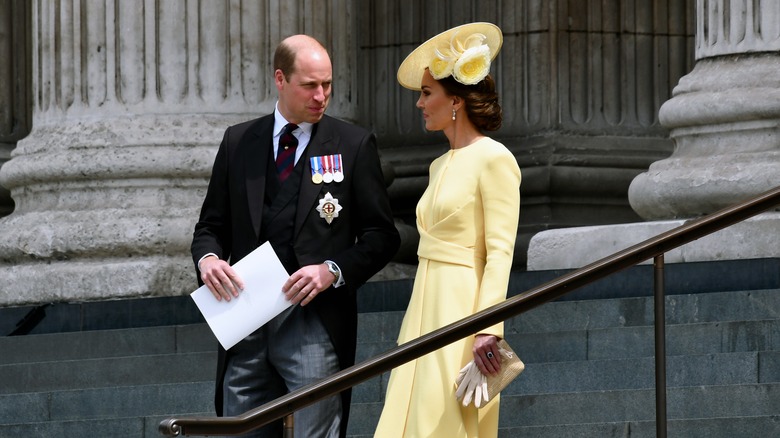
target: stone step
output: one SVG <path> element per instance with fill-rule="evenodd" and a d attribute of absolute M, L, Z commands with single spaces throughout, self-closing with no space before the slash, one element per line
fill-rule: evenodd
<path fill-rule="evenodd" d="M 602 328 L 648 326 L 654 325 L 654 297 L 633 297 L 575 301 L 557 301 L 545 304 L 510 320 L 504 329 L 508 332 L 526 333 L 570 331 Z M 671 325 L 710 322 L 744 321 L 772 319 L 780 318 L 780 289 L 763 289 L 761 290 L 719 292 L 675 295 L 667 295 L 665 302 L 666 323 Z"/>
<path fill-rule="evenodd" d="M 529 431 L 549 429 L 547 433 L 557 430 L 570 434 L 561 436 L 580 437 L 576 432 L 584 429 L 587 434 L 611 429 L 617 426 L 619 431 L 631 424 L 654 421 L 655 409 L 655 391 L 648 389 L 580 392 L 576 393 L 540 394 L 502 396 L 500 419 L 500 436 L 515 436 L 506 431 L 523 430 Z M 756 430 L 772 419 L 777 422 L 780 405 L 780 384 L 762 384 L 667 388 L 667 419 L 672 420 L 697 420 L 703 423 L 710 421 L 716 422 L 736 420 L 738 424 L 755 421 L 759 426 L 746 426 L 748 430 Z M 381 402 L 356 404 L 351 407 L 350 433 L 357 436 L 373 434 L 382 406 Z M 775 436 L 771 434 L 739 434 L 725 435 L 714 434 L 698 436 L 717 437 Z M 604 437 L 613 434 L 599 435 L 581 435 Z M 537 437 L 533 433 L 519 436 Z M 779 427 L 775 425 L 767 430 L 775 430 Z M 693 435 L 675 435 L 688 438 Z"/>
<path fill-rule="evenodd" d="M 31 306 L 0 308 L 0 335 L 15 333 L 25 334 L 58 333 L 70 331 L 80 331 L 196 324 L 204 321 L 190 296 L 177 296 L 69 303 L 56 303 Z M 780 259 L 758 259 L 714 262 L 700 262 L 668 264 L 666 271 L 666 293 L 668 297 L 742 291 L 777 290 L 780 286 Z M 560 298 L 558 302 L 615 299 L 634 297 L 653 297 L 653 266 L 634 266 L 591 284 L 577 289 Z M 369 282 L 362 286 L 358 296 L 358 307 L 362 313 L 403 311 L 408 303 L 413 279 Z M 508 297 L 515 296 L 570 272 L 566 270 L 513 272 L 510 277 Z M 600 321 L 601 315 L 581 311 L 573 318 L 546 318 L 542 310 L 538 315 L 548 323 L 569 325 L 576 322 Z M 652 321 L 652 311 L 637 315 Z M 717 313 L 732 311 L 715 307 Z M 551 312 L 550 304 L 539 308 Z M 611 318 L 614 313 L 604 312 L 604 317 Z M 551 315 L 559 315 L 557 308 Z M 575 327 L 556 329 L 567 330 Z"/>
<path fill-rule="evenodd" d="M 575 301 L 555 301 L 536 308 L 507 321 L 505 325 L 505 333 L 536 333 L 565 332 L 606 328 L 654 326 L 654 309 L 652 297 L 621 298 Z M 780 289 L 767 289 L 752 291 L 722 292 L 667 296 L 665 301 L 666 321 L 668 325 L 714 322 L 745 321 L 773 319 L 780 318 Z M 404 311 L 360 312 L 359 319 L 360 324 L 373 330 L 359 332 L 359 341 L 396 341 Z"/>
<path fill-rule="evenodd" d="M 652 364 L 650 359 L 595 361 L 543 364 L 529 364 L 525 373 L 505 390 L 509 401 L 516 394 L 528 394 L 569 390 L 573 387 L 596 387 L 605 382 L 612 382 L 615 376 L 625 376 L 636 375 L 634 379 L 625 377 L 629 384 L 635 384 L 644 373 L 648 385 L 652 385 Z M 686 357 L 670 358 L 670 392 L 678 383 L 674 379 L 682 379 L 678 375 L 692 376 L 700 380 L 687 383 L 700 384 L 734 382 L 773 375 L 776 380 L 780 366 L 780 353 L 764 353 L 720 355 L 705 356 L 691 359 L 691 362 L 698 362 L 698 366 L 685 363 Z M 57 415 L 45 414 L 42 418 L 68 416 L 61 410 L 61 406 L 80 406 L 83 411 L 72 413 L 73 417 L 117 414 L 134 410 L 132 399 L 147 409 L 149 400 L 159 401 L 161 392 L 153 388 L 109 388 L 96 390 L 93 395 L 84 390 L 70 391 L 69 395 L 56 393 L 41 397 L 34 394 L 21 394 L 24 400 L 35 400 L 33 406 L 50 405 Z M 202 407 L 205 412 L 210 412 L 213 383 L 210 378 L 204 382 L 199 382 L 196 389 L 188 395 L 173 396 L 176 400 L 189 400 L 172 408 L 168 407 L 164 410 L 179 416 L 196 404 Z M 358 385 L 354 390 L 356 404 L 371 399 L 380 404 L 386 385 L 386 374 Z M 184 388 L 191 387 L 191 384 L 176 384 L 168 387 L 163 393 L 179 393 Z M 556 382 L 556 387 L 533 388 L 531 383 L 541 381 Z M 116 405 L 117 400 L 122 400 L 122 407 L 104 412 L 94 408 Z M 680 366 L 685 370 L 681 372 L 674 363 L 675 358 L 685 362 Z M 729 366 L 723 365 L 727 358 L 734 363 Z M 19 416 L 13 412 L 10 417 L 15 422 Z M 149 412 L 160 412 L 161 406 L 149 410 Z M 0 406 L 10 405 L 0 398 Z M 18 404 L 20 399 L 15 397 L 11 403 Z M 701 374 L 712 380 L 704 382 Z M 604 374 L 604 370 L 612 370 L 611 375 Z M 756 362 L 761 367 L 755 372 Z M 625 373 L 626 368 L 632 373 Z"/>
<path fill-rule="evenodd" d="M 212 416 L 209 410 L 196 411 L 191 408 L 208 403 L 202 395 L 207 391 L 203 384 L 152 387 L 113 388 L 112 403 L 97 404 L 84 394 L 92 391 L 71 391 L 51 395 L 50 411 L 23 406 L 10 413 L 6 407 L 0 426 L 0 437 L 35 436 L 94 436 L 93 431 L 111 431 L 111 436 L 157 436 L 157 426 L 162 419 L 171 417 Z M 654 431 L 654 390 L 640 389 L 551 394 L 502 395 L 500 436 L 566 437 L 573 436 L 651 436 Z M 774 436 L 771 432 L 779 429 L 780 384 L 751 385 L 695 386 L 668 389 L 668 414 L 671 436 L 692 437 Z M 382 408 L 382 403 L 353 403 L 349 430 L 350 436 L 371 436 Z M 146 403 L 115 403 L 130 399 Z M 749 431 L 768 432 L 755 435 Z M 40 406 L 48 405 L 39 399 Z M 740 434 L 733 431 L 744 431 L 748 434 Z M 173 412 L 166 415 L 159 412 Z"/>
<path fill-rule="evenodd" d="M 508 330 L 504 337 L 525 363 L 541 363 L 624 358 L 655 357 L 655 335 L 653 326 L 618 327 L 587 329 L 557 332 L 519 333 Z M 780 351 L 780 319 L 764 320 L 717 322 L 671 325 L 666 326 L 666 353 L 668 357 L 690 355 L 760 351 Z M 370 342 L 362 338 L 358 340 L 357 361 L 363 361 L 394 348 L 396 341 L 374 336 Z"/>
<path fill-rule="evenodd" d="M 188 296 L 175 296 L 171 297 L 158 297 L 66 303 L 49 303 L 33 306 L 25 306 L 0 308 L 0 334 L 8 336 L 12 333 L 27 334 L 40 334 L 151 327 L 196 324 L 204 322 L 203 318 L 193 300 Z"/>
<path fill-rule="evenodd" d="M 207 324 L 201 324 L 124 329 L 82 331 L 32 335 L 0 337 L 0 365 L 22 363 L 133 356 L 216 351 L 217 342 Z"/>
<path fill-rule="evenodd" d="M 604 390 L 655 389 L 655 367 L 654 358 L 595 360 L 571 362 L 537 363 L 527 365 L 525 371 L 505 389 L 505 393 L 513 395 L 540 394 L 595 391 Z M 770 352 L 728 353 L 668 357 L 666 365 L 667 388 L 695 386 L 707 386 L 773 383 L 780 382 L 780 352 Z"/>
<path fill-rule="evenodd" d="M 0 366 L 0 394 L 4 394 L 97 388 L 105 387 L 212 381 L 216 371 L 216 352 L 199 353 L 163 354 L 126 357 L 116 357 L 48 362 L 24 363 Z"/>
<path fill-rule="evenodd" d="M 123 348 L 131 342 L 120 342 L 124 336 L 134 340 L 138 338 L 136 330 L 149 334 L 149 329 L 111 330 L 115 344 L 109 345 L 103 358 L 95 348 L 89 351 L 95 358 L 75 360 L 58 360 L 0 365 L 0 394 L 157 383 L 208 381 L 213 379 L 216 363 L 216 353 L 211 345 L 206 352 L 184 352 L 176 354 L 151 354 L 127 357 L 113 356 L 118 352 L 130 350 L 140 353 L 157 352 L 156 348 Z M 545 333 L 529 335 L 510 335 L 506 337 L 527 364 L 529 373 L 535 369 L 534 364 L 543 364 L 544 368 L 560 370 L 573 369 L 572 374 L 584 375 L 588 362 L 599 365 L 590 365 L 594 370 L 627 368 L 652 369 L 653 345 L 652 327 L 622 327 L 565 333 Z M 676 363 L 685 364 L 689 357 L 694 357 L 689 365 L 680 369 L 702 369 L 706 371 L 688 372 L 686 376 L 707 376 L 706 367 L 697 365 L 702 361 L 723 367 L 734 361 L 758 361 L 763 377 L 774 376 L 778 365 L 779 338 L 774 334 L 780 332 L 780 321 L 750 321 L 742 322 L 690 324 L 669 327 L 667 334 L 667 350 L 670 369 Z M 54 357 L 63 357 L 59 350 L 71 351 L 71 346 L 65 342 L 51 343 L 57 335 L 28 336 L 28 348 L 34 349 L 34 344 L 42 340 L 41 347 L 48 347 Z M 388 342 L 360 343 L 358 350 L 358 362 L 371 357 L 393 347 Z M 183 327 L 165 329 L 184 333 L 204 333 L 204 329 L 191 330 Z M 728 370 L 729 376 L 747 372 L 748 368 L 738 366 L 736 370 Z M 84 337 L 101 338 L 105 333 L 80 332 Z M 562 382 L 561 378 L 549 375 L 537 381 Z M 184 351 L 200 349 L 178 347 Z M 62 334 L 69 339 L 76 334 Z M 619 359 L 629 359 L 622 366 Z M 757 364 L 751 368 L 759 372 Z M 590 379 L 596 385 L 599 379 Z"/>
<path fill-rule="evenodd" d="M 76 421 L 88 419 L 98 419 L 174 415 L 190 412 L 213 412 L 214 381 L 202 382 L 112 387 L 45 392 L 36 392 L 8 395 L 0 395 L 0 424 L 36 423 L 47 421 Z"/>
<path fill-rule="evenodd" d="M 216 341 L 206 323 L 0 337 L 0 438 L 22 436 L 97 436 L 91 432 L 115 421 L 110 430 L 129 431 L 125 436 L 157 436 L 159 420 L 189 412 L 212 414 Z M 559 301 L 542 306 L 506 322 L 507 339 L 527 364 L 527 370 L 503 392 L 501 436 L 563 436 L 570 429 L 572 436 L 597 436 L 599 430 L 632 431 L 640 436 L 652 420 L 638 415 L 642 411 L 654 413 L 653 314 L 651 297 L 588 300 L 584 301 Z M 745 420 L 750 431 L 777 419 L 780 369 L 780 291 L 776 289 L 745 292 L 721 292 L 667 297 L 667 371 L 670 419 L 680 418 L 680 424 L 689 425 L 698 417 L 724 423 L 722 430 L 735 430 L 733 425 Z M 393 348 L 404 311 L 360 313 L 358 362 Z M 371 436 L 379 414 L 388 376 L 388 372 L 355 387 L 350 434 Z M 691 411 L 699 396 L 704 414 Z M 617 415 L 613 418 L 596 412 L 600 409 Z M 761 404 L 755 413 L 744 406 Z M 763 408 L 766 404 L 775 408 L 774 413 Z M 681 409 L 673 414 L 672 404 Z M 694 426 L 678 426 L 688 431 Z"/>
<path fill-rule="evenodd" d="M 523 373 L 502 391 L 505 396 L 583 392 L 603 390 L 655 389 L 655 364 L 653 358 L 625 359 L 540 363 L 527 364 Z M 780 352 L 769 352 L 729 353 L 667 357 L 667 388 L 696 386 L 708 386 L 780 383 Z M 371 403 L 383 401 L 389 373 L 356 385 L 354 398 L 356 402 Z"/>
<path fill-rule="evenodd" d="M 47 348 L 52 360 L 37 362 L 16 362 L 0 366 L 0 394 L 108 386 L 208 380 L 213 379 L 216 363 L 216 351 L 210 344 L 206 351 L 198 352 L 199 348 L 177 345 L 170 349 L 179 353 L 158 354 L 164 349 L 155 346 L 158 342 L 169 346 L 177 343 L 162 336 L 155 337 L 155 342 L 149 342 L 149 334 L 189 334 L 208 335 L 203 328 L 174 327 L 160 330 L 146 329 L 114 330 L 110 333 L 80 332 L 83 338 L 98 339 L 104 342 L 79 341 L 76 333 L 28 336 L 24 348 L 31 351 Z M 652 327 L 621 327 L 574 332 L 507 335 L 507 339 L 528 366 L 542 362 L 547 368 L 558 369 L 568 362 L 620 363 L 609 360 L 645 358 L 654 357 Z M 690 356 L 710 355 L 712 361 L 721 360 L 715 353 L 751 353 L 744 357 L 759 357 L 757 353 L 762 353 L 762 364 L 774 363 L 768 359 L 776 356 L 769 352 L 780 351 L 780 339 L 775 334 L 780 332 L 780 320 L 690 324 L 667 327 L 667 353 L 670 365 L 683 362 Z M 391 342 L 361 342 L 358 348 L 358 361 L 366 360 L 393 347 Z M 76 357 L 72 350 L 82 349 L 89 352 L 86 359 L 62 359 L 67 356 Z M 193 345 L 198 342 L 184 340 L 187 336 L 180 336 L 178 343 Z M 137 356 L 118 356 L 123 352 L 134 352 Z M 19 355 L 11 350 L 7 350 L 12 355 Z M 635 363 L 653 363 L 646 360 Z M 41 358 L 41 353 L 31 356 Z"/>
<path fill-rule="evenodd" d="M 640 327 L 621 327 L 561 332 L 529 333 L 518 334 L 506 332 L 505 336 L 507 341 L 524 361 L 528 363 L 595 359 L 645 357 L 655 356 L 655 340 L 654 327 L 648 326 Z M 666 356 L 691 355 L 713 353 L 725 353 L 751 351 L 773 351 L 780 350 L 780 337 L 776 336 L 780 328 L 780 320 L 774 320 L 715 322 L 675 325 L 667 325 L 665 331 Z"/>
<path fill-rule="evenodd" d="M 0 337 L 0 366 L 17 364 L 133 356 L 216 352 L 217 343 L 206 324 L 195 325 L 50 334 L 4 337 Z M 611 327 L 555 332 L 519 333 L 508 327 L 506 333 L 507 340 L 526 363 L 593 359 L 654 356 L 654 330 L 652 326 Z M 772 335 L 780 330 L 780 320 L 752 320 L 672 325 L 666 327 L 666 348 L 668 356 L 724 352 L 780 350 L 780 337 Z M 385 325 L 385 332 L 395 334 L 391 337 L 368 333 L 378 330 L 360 330 L 358 345 L 358 360 L 365 360 L 395 347 L 395 337 L 401 321 L 393 315 L 373 315 L 370 320 L 360 320 L 361 327 L 375 327 L 377 322 Z"/>
<path fill-rule="evenodd" d="M 746 437 L 767 437 L 780 436 L 780 416 L 763 416 L 755 417 L 672 420 L 668 421 L 666 430 L 670 438 L 723 438 Z M 499 428 L 498 438 L 653 438 L 657 436 L 655 421 L 633 421 L 631 422 L 595 423 L 587 423 L 568 425 L 533 426 L 523 427 Z M 351 438 L 373 438 L 373 434 L 347 435 Z"/>
<path fill-rule="evenodd" d="M 126 329 L 83 331 L 17 336 L 0 336 L 0 365 L 14 363 L 71 360 L 88 358 L 184 352 L 215 351 L 217 343 L 206 323 Z M 533 348 L 540 333 L 555 333 L 558 340 L 544 339 L 545 344 L 584 345 L 583 337 L 588 335 L 590 345 L 611 336 L 610 328 L 634 328 L 635 332 L 624 330 L 622 336 L 630 341 L 632 337 L 643 338 L 652 333 L 653 313 L 651 298 L 632 298 L 553 302 L 507 321 L 505 331 L 509 339 L 516 339 L 528 349 Z M 667 337 L 669 354 L 675 354 L 675 342 L 686 337 L 675 335 L 676 325 L 712 322 L 712 325 L 699 325 L 702 335 L 710 338 L 703 342 L 695 341 L 710 348 L 715 342 L 725 345 L 748 342 L 766 342 L 766 330 L 773 330 L 771 322 L 743 325 L 744 321 L 757 321 L 780 318 L 780 294 L 777 289 L 745 292 L 732 292 L 670 296 L 667 301 Z M 369 353 L 385 351 L 394 346 L 404 311 L 390 312 L 371 312 L 358 314 L 360 327 L 370 327 L 370 330 L 359 330 L 358 340 Z M 647 355 L 653 344 L 644 342 L 629 342 L 624 345 L 640 349 L 630 355 Z M 551 361 L 551 358 L 528 350 L 526 361 Z M 609 344 L 603 353 L 613 355 L 614 351 Z M 600 354 L 591 347 L 589 355 Z M 713 332 L 721 333 L 722 339 L 718 340 Z M 546 345 L 540 351 L 550 351 Z"/>
<path fill-rule="evenodd" d="M 101 419 L 94 419 L 63 421 L 52 421 L 10 424 L 0 424 L 0 438 L 37 437 L 56 437 L 81 438 L 106 436 L 127 438 L 150 437 L 163 437 L 158 430 L 160 422 L 171 416 L 148 416 L 146 417 L 125 417 Z M 195 412 L 179 416 L 211 416 L 211 413 L 199 413 Z"/>
<path fill-rule="evenodd" d="M 588 422 L 649 421 L 654 420 L 655 390 L 640 390 L 599 391 L 575 393 L 548 394 L 508 397 L 502 407 L 509 427 L 558 424 L 572 424 Z M 774 416 L 780 412 L 780 383 L 761 384 L 671 388 L 667 389 L 667 413 L 669 419 L 693 419 L 756 416 Z"/>
<path fill-rule="evenodd" d="M 114 437 L 125 437 L 130 438 L 163 436 L 158 433 L 159 422 L 168 417 L 163 416 L 139 417 L 53 422 L 46 422 L 0 425 L 0 438 L 33 437 L 66 437 L 70 438 L 104 436 L 108 434 Z M 668 420 L 667 428 L 668 436 L 674 438 L 719 438 L 780 436 L 780 415 L 764 416 Z M 628 422 L 596 423 L 515 427 L 500 427 L 498 437 L 505 438 L 656 438 L 656 423 L 652 421 L 630 421 Z M 373 433 L 353 433 L 356 428 L 350 427 L 348 431 L 348 438 L 373 438 Z M 187 415 L 198 416 L 209 416 L 203 413 L 193 413 Z"/>
<path fill-rule="evenodd" d="M 675 438 L 719 438 L 780 436 L 780 415 L 770 416 L 673 420 L 667 421 L 667 432 L 669 437 Z M 621 438 L 655 438 L 657 434 L 656 421 L 633 421 L 631 422 L 597 423 L 588 423 L 569 425 L 557 425 L 518 427 L 500 429 L 498 437 L 505 438 Z"/>

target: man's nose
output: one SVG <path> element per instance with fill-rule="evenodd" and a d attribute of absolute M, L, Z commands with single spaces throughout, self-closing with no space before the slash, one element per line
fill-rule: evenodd
<path fill-rule="evenodd" d="M 317 102 L 321 102 L 325 100 L 325 92 L 324 87 L 320 86 L 319 85 L 315 91 L 314 98 Z"/>

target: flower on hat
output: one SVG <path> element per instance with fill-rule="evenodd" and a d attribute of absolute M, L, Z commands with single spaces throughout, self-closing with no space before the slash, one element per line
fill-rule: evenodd
<path fill-rule="evenodd" d="M 453 71 L 455 63 L 451 58 L 446 58 L 442 55 L 440 57 L 440 52 L 436 49 L 436 56 L 432 60 L 428 68 L 430 72 L 434 79 L 439 80 L 451 75 Z"/>
<path fill-rule="evenodd" d="M 451 75 L 459 82 L 468 85 L 473 85 L 478 83 L 488 75 L 491 61 L 490 48 L 484 42 L 486 36 L 479 33 L 470 34 L 464 41 L 457 38 L 457 32 L 455 32 L 450 39 L 449 47 L 435 49 L 435 55 L 429 64 L 429 70 L 434 79 L 439 80 Z"/>
<path fill-rule="evenodd" d="M 481 45 L 481 46 L 467 49 L 453 66 L 453 77 L 458 81 L 467 85 L 473 85 L 478 83 L 488 75 L 490 67 L 490 51 L 487 45 Z"/>

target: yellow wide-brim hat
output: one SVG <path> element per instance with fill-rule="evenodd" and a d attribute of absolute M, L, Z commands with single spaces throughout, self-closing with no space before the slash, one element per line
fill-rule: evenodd
<path fill-rule="evenodd" d="M 453 40 L 463 41 L 476 34 L 480 34 L 485 37 L 482 43 L 489 48 L 491 61 L 496 57 L 503 43 L 503 37 L 500 28 L 494 24 L 486 22 L 475 22 L 454 27 L 431 38 L 419 46 L 407 56 L 398 69 L 397 76 L 398 81 L 403 87 L 413 90 L 420 90 L 423 75 L 425 70 L 436 56 L 436 50 L 445 50 L 450 47 Z"/>

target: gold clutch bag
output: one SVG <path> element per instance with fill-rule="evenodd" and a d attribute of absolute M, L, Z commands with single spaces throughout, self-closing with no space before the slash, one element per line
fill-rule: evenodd
<path fill-rule="evenodd" d="M 473 360 L 468 363 L 459 373 L 456 379 L 456 398 L 462 401 L 463 406 L 468 406 L 473 398 L 476 408 L 481 407 L 501 391 L 524 370 L 524 364 L 503 338 L 498 343 L 499 353 L 501 360 L 501 369 L 498 375 L 490 375 L 486 376 L 481 373 Z"/>
<path fill-rule="evenodd" d="M 501 359 L 501 369 L 498 375 L 490 375 L 486 376 L 487 382 L 488 397 L 492 398 L 501 391 L 524 370 L 525 367 L 523 362 L 511 348 L 506 341 L 503 339 L 498 342 L 499 352 Z"/>

